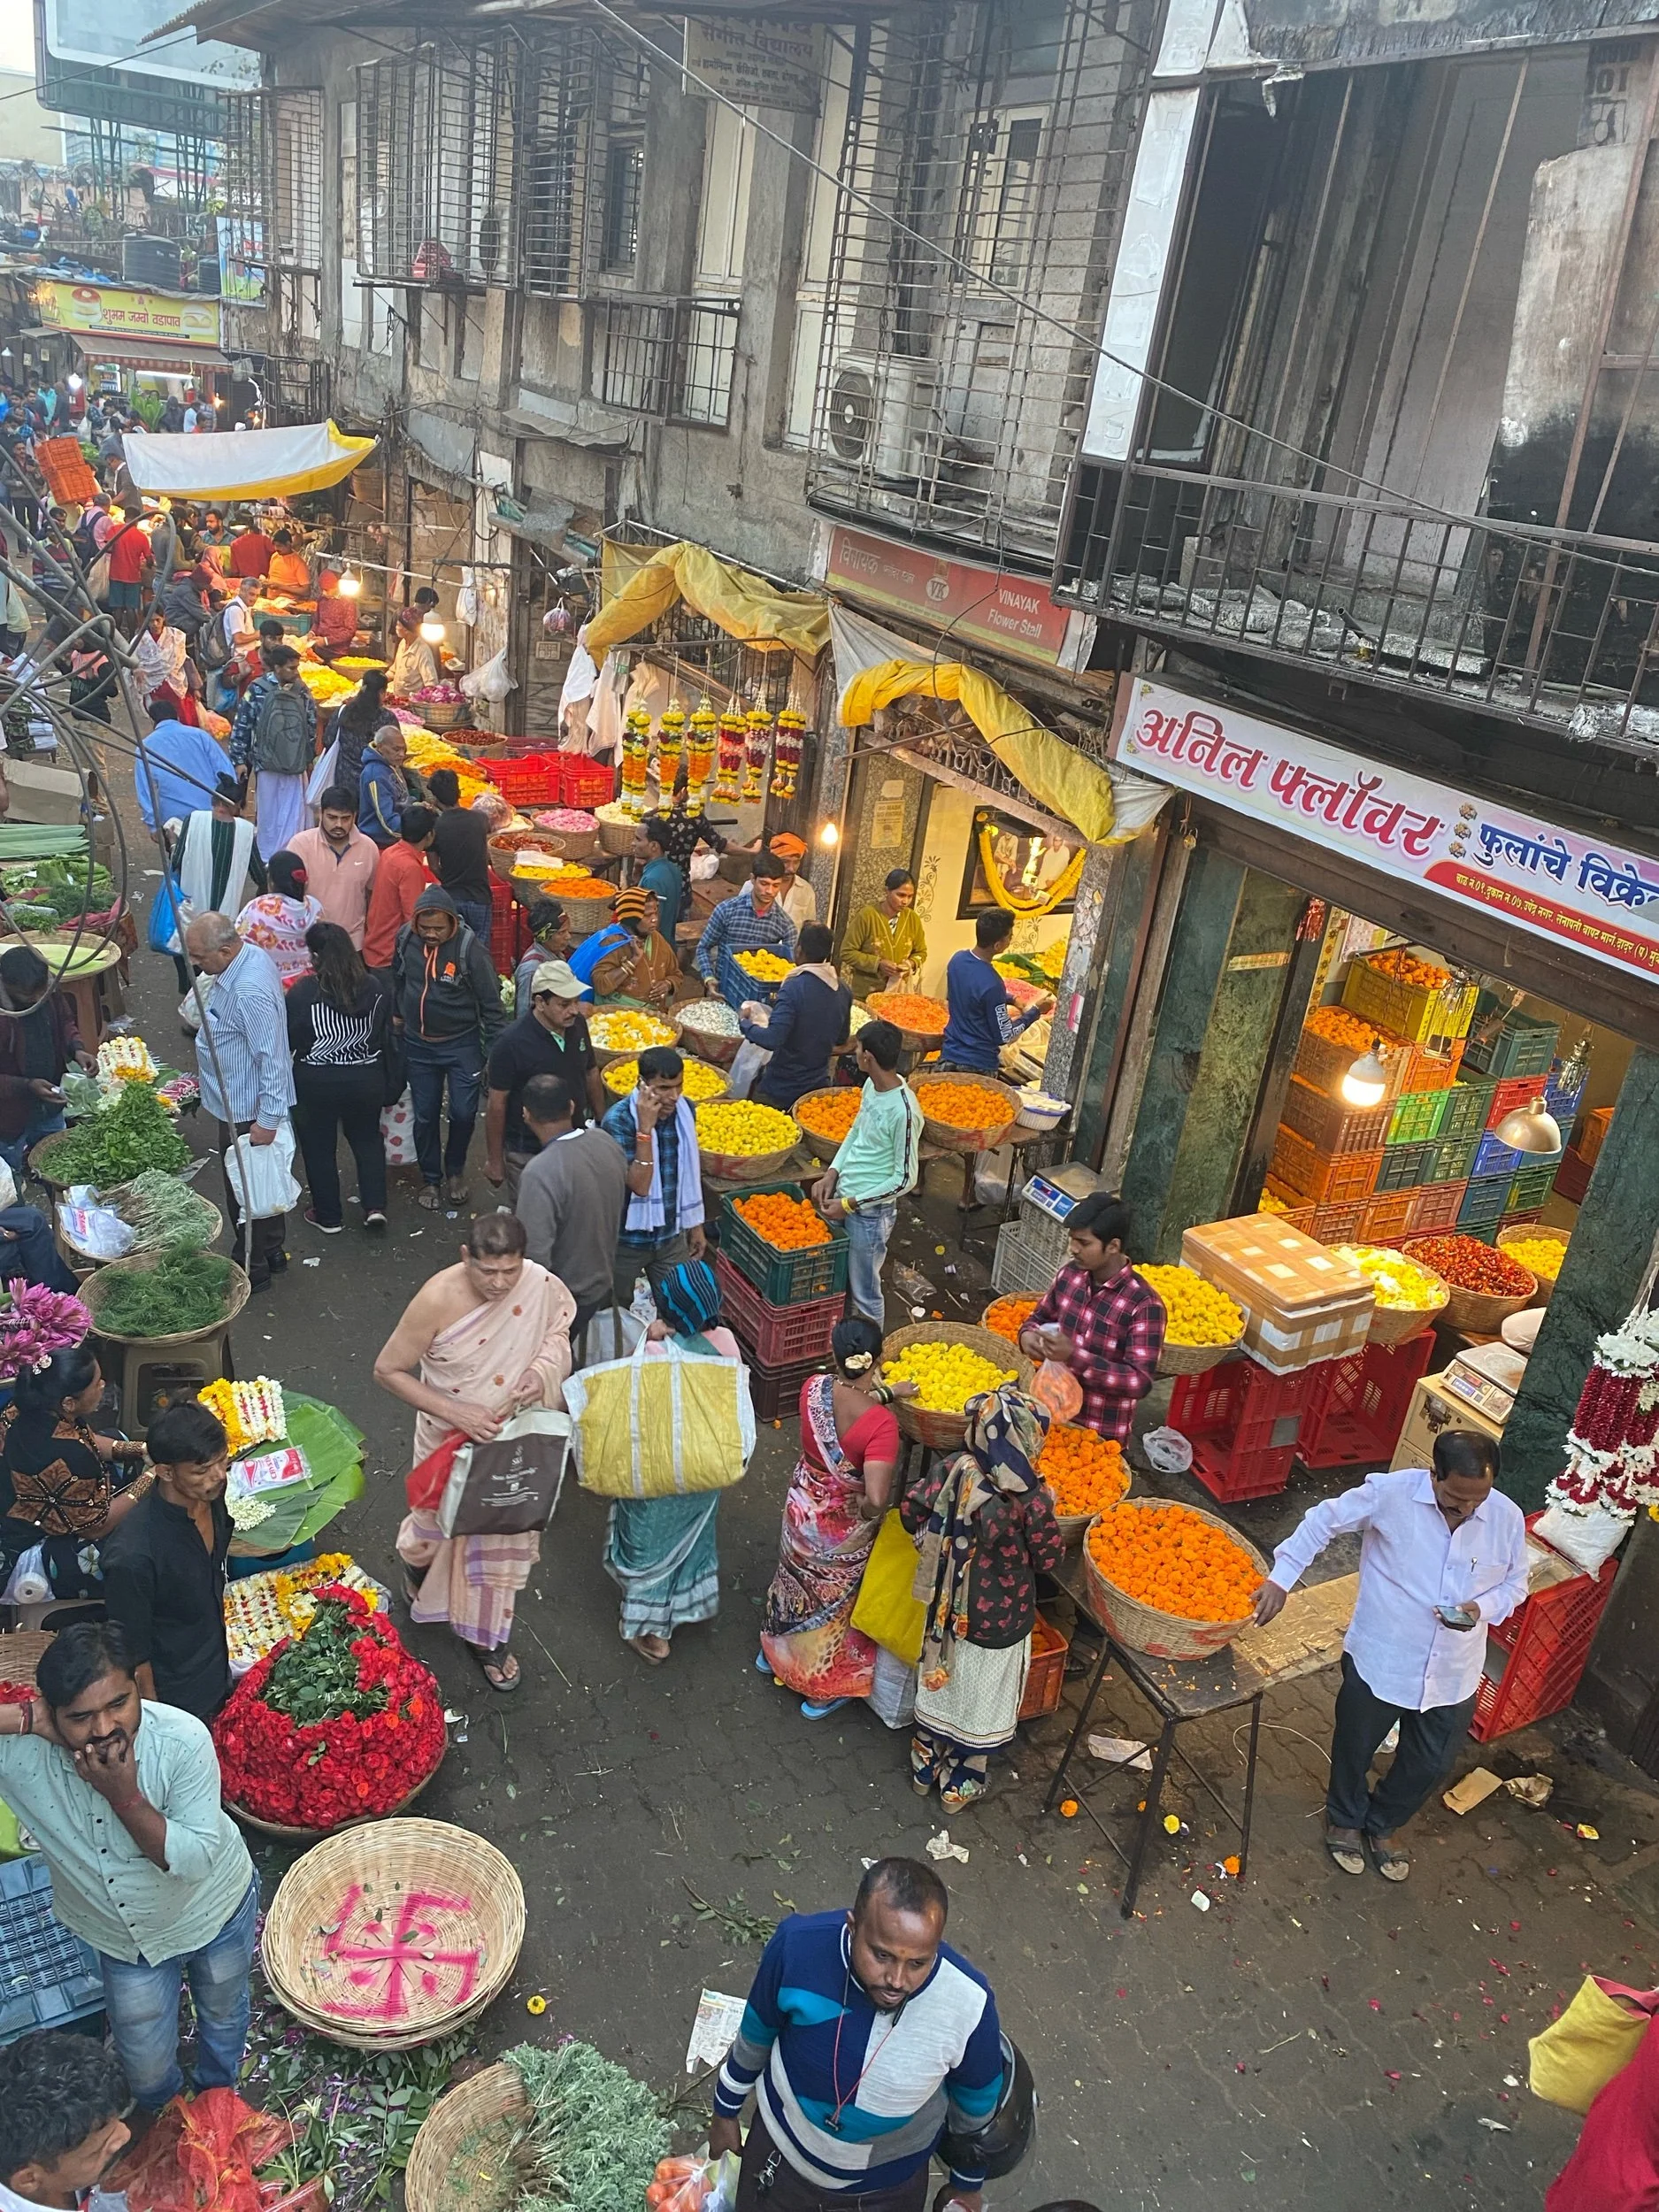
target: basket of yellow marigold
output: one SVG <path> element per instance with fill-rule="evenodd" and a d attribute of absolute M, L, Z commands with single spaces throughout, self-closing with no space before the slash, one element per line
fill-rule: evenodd
<path fill-rule="evenodd" d="M 1164 1303 L 1167 1328 L 1156 1370 L 1161 1376 L 1204 1373 L 1230 1356 L 1241 1346 L 1245 1323 L 1244 1313 L 1231 1298 L 1185 1265 L 1146 1264 L 1135 1270 Z"/>
<path fill-rule="evenodd" d="M 695 1105 L 696 1133 L 703 1173 L 728 1182 L 760 1182 L 778 1174 L 795 1154 L 800 1141 L 799 1125 L 790 1115 L 756 1101 L 725 1099 Z"/>
<path fill-rule="evenodd" d="M 924 1139 L 935 1146 L 960 1151 L 989 1150 L 1002 1143 L 1017 1125 L 1020 1110 L 1019 1096 L 1010 1087 L 988 1076 L 928 1073 L 918 1070 L 910 1081 L 924 1115 Z"/>
<path fill-rule="evenodd" d="M 985 1328 L 965 1324 L 929 1320 L 893 1332 L 884 1341 L 881 1356 L 884 1379 L 918 1382 L 918 1396 L 895 1400 L 893 1409 L 902 1433 L 936 1450 L 960 1450 L 967 1425 L 965 1405 L 970 1397 L 1009 1384 L 1029 1394 L 1034 1377 L 1034 1364 L 1003 1338 Z"/>
<path fill-rule="evenodd" d="M 832 1164 L 859 1110 L 863 1095 L 861 1087 L 838 1086 L 809 1092 L 795 1101 L 791 1110 L 801 1126 L 806 1145 L 817 1159 L 826 1164 Z"/>
<path fill-rule="evenodd" d="M 615 1061 L 634 1058 L 646 1048 L 675 1047 L 680 1034 L 678 1023 L 642 1006 L 618 1005 L 590 1014 L 587 1022 L 595 1065 L 603 1071 Z"/>
<path fill-rule="evenodd" d="M 1421 1334 L 1435 1320 L 1448 1302 L 1450 1293 L 1448 1284 L 1430 1268 L 1388 1247 L 1343 1244 L 1333 1248 L 1339 1256 L 1353 1263 L 1372 1284 L 1374 1304 L 1366 1335 L 1370 1343 L 1392 1346 Z"/>
<path fill-rule="evenodd" d="M 1535 1276 L 1538 1287 L 1530 1302 L 1536 1307 L 1548 1304 L 1570 1241 L 1571 1231 L 1534 1222 L 1499 1230 L 1495 1245 Z"/>

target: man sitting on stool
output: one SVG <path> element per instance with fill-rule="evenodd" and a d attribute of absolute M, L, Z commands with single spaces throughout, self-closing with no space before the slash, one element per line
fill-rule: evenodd
<path fill-rule="evenodd" d="M 1256 1596 L 1255 1617 L 1263 1624 L 1278 1616 L 1292 1586 L 1335 1535 L 1363 1531 L 1358 1593 L 1341 1663 L 1327 1798 L 1326 1848 L 1342 1872 L 1361 1876 L 1368 1843 L 1381 1874 L 1393 1882 L 1407 1879 L 1410 1862 L 1393 1839 L 1446 1776 L 1473 1716 L 1488 1626 L 1502 1622 L 1524 1602 L 1528 1586 L 1525 1518 L 1514 1502 L 1493 1489 L 1499 1462 L 1496 1443 L 1476 1434 L 1448 1430 L 1435 1439 L 1432 1468 L 1374 1472 L 1356 1487 L 1313 1507 L 1275 1554 L 1271 1575 Z M 1401 1735 L 1392 1768 L 1373 1791 L 1368 1785 L 1371 1761 L 1396 1723 Z"/>

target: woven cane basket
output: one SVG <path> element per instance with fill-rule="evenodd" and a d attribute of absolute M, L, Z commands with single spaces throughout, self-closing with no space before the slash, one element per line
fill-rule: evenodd
<path fill-rule="evenodd" d="M 20 1630 L 0 1634 L 0 1680 L 20 1687 L 35 1686 L 37 1662 L 54 1640 L 52 1632 L 40 1630 Z"/>
<path fill-rule="evenodd" d="M 850 1095 L 849 1087 L 832 1087 L 805 1094 L 796 1101 L 792 1110 L 802 1127 L 803 1141 L 815 1158 L 826 1164 L 832 1164 L 843 1140 L 817 1135 L 802 1118 L 801 1109 L 818 1100 L 837 1100 Z"/>
<path fill-rule="evenodd" d="M 1003 1142 L 1017 1125 L 1020 1110 L 1018 1095 L 1011 1087 L 992 1078 L 956 1073 L 933 1074 L 919 1071 L 910 1079 L 911 1090 L 918 1095 L 921 1088 L 931 1083 L 949 1083 L 986 1092 L 999 1101 L 1006 1110 L 1006 1119 L 994 1126 L 967 1128 L 924 1114 L 924 1138 L 932 1144 L 959 1151 L 992 1150 Z"/>
<path fill-rule="evenodd" d="M 1564 1251 L 1570 1241 L 1571 1233 L 1566 1229 L 1533 1222 L 1525 1225 L 1499 1230 L 1496 1240 L 1497 1249 L 1507 1251 L 1511 1244 L 1525 1240 L 1547 1238 L 1560 1244 Z M 1538 1306 L 1548 1305 L 1555 1285 L 1554 1279 L 1538 1277 L 1538 1288 L 1530 1303 Z"/>
<path fill-rule="evenodd" d="M 106 1326 L 100 1317 L 100 1309 L 112 1282 L 123 1276 L 153 1271 L 160 1262 L 160 1254 L 149 1251 L 109 1263 L 82 1282 L 77 1294 L 93 1316 L 94 1333 L 111 1342 L 177 1345 L 201 1340 L 215 1333 L 240 1313 L 250 1299 L 251 1286 L 245 1271 L 232 1263 L 224 1313 L 204 1327 L 142 1338 L 124 1336 Z"/>
<path fill-rule="evenodd" d="M 1529 1276 L 1531 1287 L 1524 1293 L 1508 1295 L 1481 1293 L 1448 1283 L 1448 1299 L 1440 1316 L 1448 1328 L 1466 1333 L 1496 1335 L 1504 1318 L 1529 1305 L 1537 1292 L 1537 1278 L 1523 1268 Z M 1421 1265 L 1427 1265 L 1411 1242 L 1403 1246 L 1405 1256 Z M 1511 1261 L 1518 1269 L 1522 1263 Z"/>
<path fill-rule="evenodd" d="M 1251 1622 L 1250 1613 L 1231 1622 L 1203 1623 L 1148 1606 L 1111 1584 L 1101 1571 L 1086 1541 L 1082 1555 L 1091 1609 L 1113 1637 L 1128 1648 L 1154 1657 L 1180 1661 L 1205 1659 L 1225 1648 Z M 1240 1546 L 1265 1579 L 1271 1571 L 1269 1562 L 1255 1546 L 1223 1519 L 1195 1506 L 1186 1509 Z M 1160 1499 L 1125 1501 L 1135 1509 L 1155 1509 L 1169 1502 Z"/>
<path fill-rule="evenodd" d="M 290 1867 L 276 1893 L 262 1933 L 262 1959 L 273 1990 L 298 2021 L 330 2040 L 363 2050 L 404 2049 L 425 2044 L 474 2019 L 510 1980 L 523 1941 L 526 1918 L 523 1887 L 511 1862 L 490 1843 L 453 1824 L 422 1819 L 394 1818 L 333 1834 L 315 1845 Z"/>
<path fill-rule="evenodd" d="M 225 1808 L 243 1829 L 280 1840 L 305 1844 L 316 1842 L 326 1835 L 341 1834 L 350 1829 L 369 1825 L 378 1819 L 398 1817 L 425 1792 L 437 1774 L 448 1748 L 449 1736 L 446 1723 L 443 1744 L 430 1771 L 386 1815 L 368 1815 L 342 1823 L 328 1830 L 288 1825 L 265 1820 L 229 1799 L 224 1801 Z"/>
<path fill-rule="evenodd" d="M 527 2108 L 519 2076 L 511 2065 L 497 2062 L 445 2093 L 433 2107 L 417 2133 L 404 2175 L 405 2212 L 504 2212 L 524 2192 L 518 2153 Z"/>
<path fill-rule="evenodd" d="M 1238 1335 L 1225 1343 L 1200 1346 L 1173 1345 L 1166 1339 L 1159 1355 L 1156 1372 L 1162 1376 L 1196 1375 L 1209 1371 L 1233 1355 L 1243 1342 L 1241 1329 Z"/>
<path fill-rule="evenodd" d="M 720 1154 L 700 1147 L 700 1160 L 703 1174 L 726 1182 L 745 1184 L 767 1181 L 779 1174 L 796 1156 L 798 1142 L 771 1153 L 757 1156 Z M 718 1101 L 699 1102 L 712 1104 Z"/>
<path fill-rule="evenodd" d="M 896 1359 L 910 1345 L 920 1343 L 962 1345 L 992 1361 L 999 1369 L 1014 1371 L 1017 1388 L 1029 1393 L 1035 1377 L 1034 1365 L 1007 1339 L 976 1325 L 927 1321 L 895 1331 L 883 1341 L 882 1364 Z M 967 1425 L 966 1416 L 920 1408 L 910 1400 L 896 1400 L 892 1406 L 902 1434 L 937 1450 L 954 1450 L 962 1448 Z"/>

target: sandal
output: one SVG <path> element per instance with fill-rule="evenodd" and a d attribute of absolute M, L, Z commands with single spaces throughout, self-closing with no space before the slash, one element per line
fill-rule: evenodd
<path fill-rule="evenodd" d="M 427 1569 L 415 1570 L 405 1566 L 403 1571 L 402 1581 L 403 1593 L 405 1601 L 412 1609 L 426 1579 Z"/>
<path fill-rule="evenodd" d="M 442 1198 L 439 1187 L 426 1185 L 418 1197 L 416 1202 L 422 1210 L 435 1213 L 442 1209 Z"/>
<path fill-rule="evenodd" d="M 450 1205 L 459 1207 L 466 1202 L 469 1194 L 469 1187 L 461 1177 L 449 1177 L 443 1186 L 443 1195 Z"/>
<path fill-rule="evenodd" d="M 803 1717 L 810 1721 L 817 1721 L 826 1717 L 851 1701 L 849 1697 L 839 1697 L 825 1702 L 816 1702 L 810 1700 L 803 1700 L 800 1709 Z"/>
<path fill-rule="evenodd" d="M 671 1647 L 667 1640 L 648 1632 L 626 1638 L 627 1644 L 647 1663 L 655 1666 L 663 1664 L 670 1655 Z"/>
<path fill-rule="evenodd" d="M 1409 1878 L 1410 1868 L 1409 1857 L 1387 1838 L 1371 1834 L 1367 1838 L 1379 1873 L 1386 1879 L 1394 1883 L 1402 1883 Z"/>
<path fill-rule="evenodd" d="M 524 1678 L 518 1662 L 505 1645 L 492 1652 L 467 1643 L 465 1647 L 473 1658 L 489 1687 L 497 1694 L 509 1694 L 520 1688 Z M 512 1671 L 506 1671 L 510 1664 Z"/>
<path fill-rule="evenodd" d="M 956 1786 L 941 1789 L 940 1794 L 941 1805 L 947 1812 L 953 1814 L 960 1813 L 984 1799 L 989 1793 L 989 1782 L 970 1779 Z"/>
<path fill-rule="evenodd" d="M 1359 1832 L 1351 1829 L 1328 1828 L 1325 1838 L 1325 1848 L 1334 1864 L 1346 1874 L 1356 1877 L 1364 1875 L 1366 1863 L 1363 1842 Z"/>

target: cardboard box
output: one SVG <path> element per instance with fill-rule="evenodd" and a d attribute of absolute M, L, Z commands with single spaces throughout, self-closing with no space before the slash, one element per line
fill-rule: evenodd
<path fill-rule="evenodd" d="M 1445 1390 L 1445 1372 L 1425 1377 L 1416 1385 L 1406 1419 L 1390 1464 L 1392 1470 L 1430 1467 L 1435 1437 L 1448 1429 L 1487 1437 L 1495 1442 L 1502 1438 L 1502 1424 L 1487 1417 L 1469 1402 Z"/>
<path fill-rule="evenodd" d="M 1256 1214 L 1187 1229 L 1183 1237 L 1181 1262 L 1235 1300 L 1246 1315 L 1243 1350 L 1276 1373 L 1286 1373 L 1363 1349 L 1374 1306 L 1373 1286 L 1360 1270 L 1278 1216 Z"/>
<path fill-rule="evenodd" d="M 38 759 L 5 758 L 3 765 L 11 795 L 9 820 L 58 825 L 75 825 L 81 821 L 82 789 L 80 776 L 72 769 L 56 766 Z"/>

